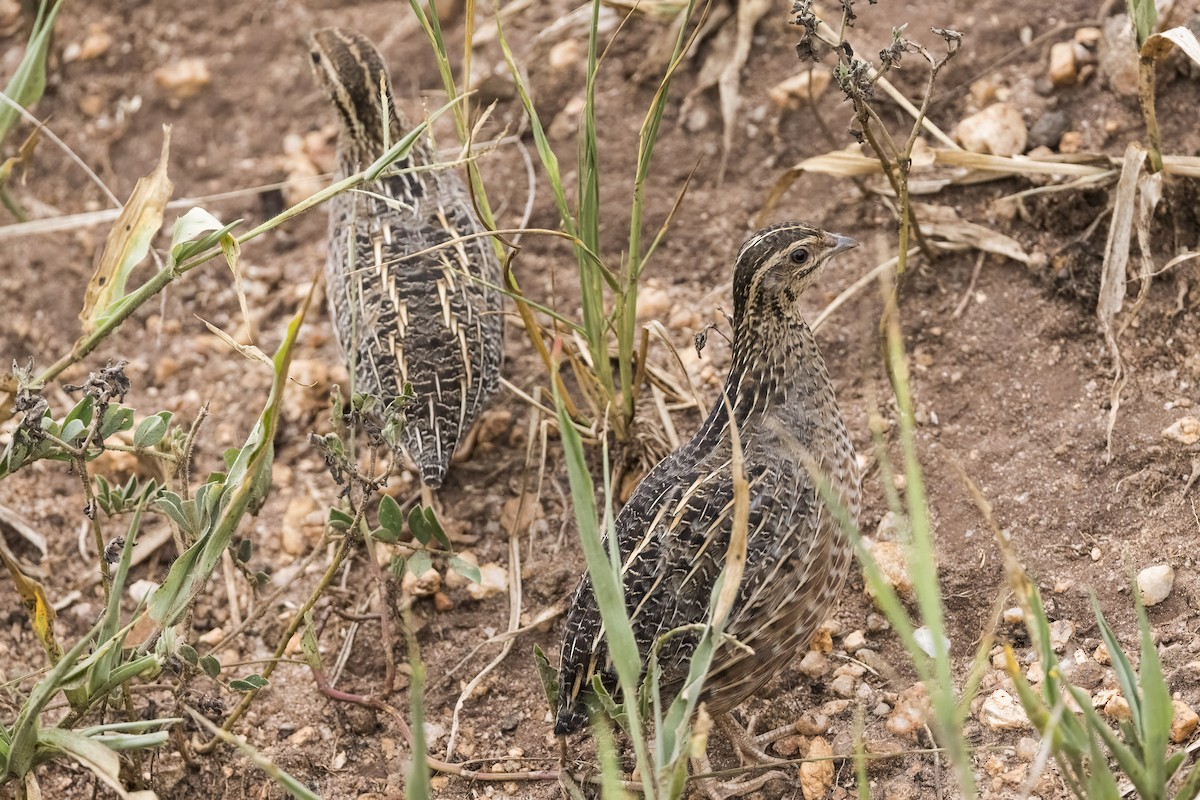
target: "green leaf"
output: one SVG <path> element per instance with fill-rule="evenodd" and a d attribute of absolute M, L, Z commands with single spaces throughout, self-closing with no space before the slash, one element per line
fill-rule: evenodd
<path fill-rule="evenodd" d="M 331 508 L 328 516 L 327 525 L 332 529 L 340 531 L 345 531 L 349 530 L 354 521 L 354 517 L 341 509 Z"/>
<path fill-rule="evenodd" d="M 197 666 L 199 661 L 199 657 L 195 648 L 188 644 L 184 643 L 179 645 L 177 652 L 179 656 L 193 666 Z"/>
<path fill-rule="evenodd" d="M 424 551 L 417 551 L 410 556 L 408 560 L 407 568 L 410 574 L 418 577 L 422 575 L 430 569 L 432 565 L 431 559 L 428 553 Z"/>
<path fill-rule="evenodd" d="M 236 556 L 237 560 L 242 563 L 247 563 L 251 560 L 253 553 L 253 542 L 249 539 L 243 539 L 238 544 Z"/>
<path fill-rule="evenodd" d="M 400 539 L 399 534 L 385 528 L 377 528 L 371 532 L 371 537 L 383 543 L 394 544 Z"/>
<path fill-rule="evenodd" d="M 381 497 L 378 514 L 380 526 L 395 536 L 392 541 L 398 539 L 403 529 L 404 517 L 396 500 L 386 494 Z"/>
<path fill-rule="evenodd" d="M 206 210 L 194 206 L 183 216 L 177 219 L 174 226 L 170 251 L 171 266 L 176 265 L 199 253 L 206 251 L 218 243 L 222 237 L 239 224 L 241 219 L 225 226 Z M 203 236 L 207 232 L 213 232 Z"/>
<path fill-rule="evenodd" d="M 139 448 L 152 447 L 160 442 L 166 434 L 173 415 L 171 411 L 163 411 L 154 415 L 147 417 L 138 425 L 134 435 L 134 447 Z"/>
<path fill-rule="evenodd" d="M 80 419 L 71 419 L 63 424 L 59 437 L 68 444 L 75 445 L 80 443 L 76 441 L 86 432 L 87 425 Z"/>
<path fill-rule="evenodd" d="M 409 528 L 412 533 L 414 538 L 422 545 L 428 545 L 432 538 L 433 532 L 422 512 L 419 506 L 411 509 L 408 516 L 408 520 Z"/>
<path fill-rule="evenodd" d="M 199 662 L 200 668 L 211 678 L 216 679 L 221 671 L 221 665 L 219 661 L 215 656 L 209 654 L 202 657 Z"/>
<path fill-rule="evenodd" d="M 134 415 L 133 409 L 113 403 L 109 405 L 103 416 L 99 431 L 99 440 L 102 441 L 119 432 L 131 429 L 133 425 Z"/>
<path fill-rule="evenodd" d="M 25 107 L 33 105 L 44 93 L 46 77 L 45 64 L 55 21 L 62 5 L 62 0 L 57 0 L 47 15 L 44 1 L 40 7 L 31 30 L 30 39 L 23 57 L 5 88 L 4 94 L 19 105 Z M 0 100 L 0 143 L 20 118 L 19 112 L 7 103 Z"/>
<path fill-rule="evenodd" d="M 1157 21 L 1157 10 L 1155 0 L 1127 0 L 1129 16 L 1133 26 L 1139 50 L 1153 32 Z"/>
<path fill-rule="evenodd" d="M 456 555 L 452 555 L 449 560 L 449 567 L 458 574 L 467 579 L 478 584 L 481 580 L 481 574 L 479 568 L 475 565 L 463 559 Z"/>
<path fill-rule="evenodd" d="M 453 551 L 453 547 L 447 534 L 442 527 L 433 508 L 428 507 L 423 509 L 422 513 L 433 537 L 447 551 Z"/>
<path fill-rule="evenodd" d="M 397 579 L 402 579 L 406 568 L 406 561 L 401 555 L 394 555 L 389 559 L 388 566 L 389 572 Z"/>
<path fill-rule="evenodd" d="M 80 421 L 85 427 L 90 426 L 93 417 L 94 405 L 94 399 L 90 394 L 84 396 L 71 411 L 65 417 L 63 422 L 64 430 L 68 423 L 75 421 Z"/>
<path fill-rule="evenodd" d="M 552 665 L 540 646 L 535 645 L 533 649 L 533 657 L 544 692 L 551 710 L 557 707 L 559 683 L 557 669 Z"/>
<path fill-rule="evenodd" d="M 229 684 L 229 688 L 235 691 L 244 692 L 254 691 L 269 685 L 268 680 L 256 673 L 241 679 L 232 680 Z"/>
<path fill-rule="evenodd" d="M 304 615 L 304 625 L 302 629 L 301 646 L 306 662 L 312 670 L 317 671 L 321 669 L 321 660 L 318 641 L 316 636 L 311 608 Z"/>

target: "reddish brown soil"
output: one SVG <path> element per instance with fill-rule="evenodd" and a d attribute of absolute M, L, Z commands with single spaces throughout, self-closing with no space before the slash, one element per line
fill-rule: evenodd
<path fill-rule="evenodd" d="M 1013 221 L 995 221 L 988 202 L 1029 186 L 1013 179 L 926 198 L 1003 229 L 1052 264 L 1036 269 L 992 257 L 985 260 L 965 312 L 953 315 L 971 280 L 974 254 L 917 262 L 900 295 L 953 652 L 963 676 L 1005 583 L 996 546 L 959 476 L 959 467 L 977 482 L 1051 606 L 1051 617 L 1078 624 L 1065 653 L 1092 653 L 1099 639 L 1088 603 L 1093 592 L 1125 643 L 1136 642 L 1129 575 L 1153 563 L 1170 563 L 1178 572 L 1173 595 L 1150 611 L 1173 690 L 1194 708 L 1200 703 L 1200 676 L 1187 665 L 1200 657 L 1196 499 L 1184 489 L 1200 450 L 1161 438 L 1162 431 L 1200 401 L 1195 261 L 1156 281 L 1137 323 L 1121 339 L 1128 375 L 1109 458 L 1105 456 L 1111 363 L 1093 311 L 1104 228 L 1080 245 L 1082 231 L 1110 203 L 1107 191 L 1054 196 Z M 326 24 L 358 28 L 381 44 L 411 117 L 443 102 L 431 52 L 406 3 L 375 2 L 195 3 L 68 4 L 58 25 L 48 91 L 36 111 L 122 199 L 157 160 L 163 123 L 172 125 L 171 173 L 177 197 L 197 197 L 285 180 L 284 137 L 331 130 L 333 115 L 309 80 L 303 34 Z M 832 88 L 818 104 L 834 142 L 825 140 L 807 110 L 781 112 L 766 90 L 799 69 L 787 15 L 774 12 L 759 25 L 742 79 L 744 101 L 725 182 L 716 183 L 722 123 L 714 89 L 695 97 L 686 117 L 680 112 L 709 44 L 675 81 L 649 188 L 648 226 L 659 226 L 688 174 L 697 170 L 678 215 L 646 274 L 659 318 L 685 356 L 693 333 L 727 307 L 731 260 L 772 186 L 791 164 L 848 143 L 849 107 Z M 931 118 L 947 131 L 970 110 L 967 85 L 981 75 L 1008 91 L 1031 125 L 1051 106 L 1064 112 L 1087 146 L 1117 156 L 1142 132 L 1136 97 L 1115 95 L 1097 75 L 1078 87 L 1041 92 L 1050 41 L 1064 40 L 1095 11 L 1091 2 L 862 5 L 855 42 L 874 53 L 900 23 L 932 48 L 931 24 L 965 31 L 963 51 L 942 76 Z M 170 409 L 183 421 L 209 406 L 193 475 L 220 467 L 221 452 L 243 442 L 269 390 L 269 372 L 227 350 L 197 317 L 234 332 L 242 322 L 229 271 L 215 262 L 186 276 L 136 315 L 100 350 L 62 377 L 74 383 L 110 358 L 127 358 L 138 412 Z M 306 435 L 328 430 L 328 385 L 341 376 L 323 302 L 300 334 L 292 387 L 276 443 L 276 484 L 264 509 L 240 531 L 257 545 L 252 566 L 293 585 L 243 636 L 217 654 L 225 663 L 265 657 L 326 563 L 325 553 L 301 576 L 281 543 L 287 526 L 313 548 L 321 532 L 287 508 L 305 503 L 317 520 L 338 493 Z M 322 698 L 305 667 L 284 664 L 238 728 L 263 754 L 328 798 L 401 797 L 409 752 L 392 718 Z M 49 364 L 70 348 L 87 279 L 107 231 L 103 224 L 4 241 L 0 262 L 0 362 Z M 555 657 L 562 626 L 559 619 L 526 634 L 463 707 L 458 753 L 484 771 L 510 760 L 521 769 L 552 768 L 557 755 L 530 652 L 536 644 Z M 101 606 L 93 556 L 77 546 L 82 502 L 78 479 L 50 462 L 0 483 L 0 499 L 51 541 L 47 559 L 14 542 L 54 599 L 82 591 L 61 613 L 57 630 L 65 642 L 89 628 Z M 528 405 L 506 392 L 473 459 L 457 467 L 441 497 L 446 515 L 477 535 L 479 561 L 509 564 L 504 505 L 537 482 L 537 453 L 526 463 Z M 598 92 L 605 205 L 603 245 L 614 259 L 625 243 L 636 136 L 654 84 L 632 80 L 663 23 L 635 15 L 608 54 Z M 440 754 L 461 687 L 500 650 L 484 641 L 509 625 L 506 595 L 475 602 L 459 587 L 447 612 L 419 600 L 414 610 L 430 682 L 426 710 Z M 785 195 L 770 219 L 801 218 L 863 240 L 804 301 L 812 314 L 896 248 L 888 210 L 846 181 L 807 175 Z M 270 352 L 324 260 L 324 215 L 318 210 L 245 247 L 242 261 L 259 346 Z M 523 624 L 564 601 L 582 569 L 557 439 L 551 436 L 536 522 L 520 531 Z M 557 149 L 569 181 L 575 152 L 573 116 L 558 114 L 582 90 L 583 59 L 552 68 L 551 47 L 584 36 L 580 24 L 537 36 L 572 5 L 530 3 L 505 23 Z M 877 352 L 878 293 L 871 288 L 836 313 L 818 333 L 857 447 L 871 453 L 867 410 L 890 392 Z M 284 793 L 235 750 L 221 747 L 188 765 L 170 745 L 144 764 L 142 778 L 161 797 L 280 798 Z M 45 140 L 17 196 L 36 217 L 111 207 L 101 191 Z M 10 722 L 44 661 L 12 584 L 0 582 L 0 717 Z M 572 255 L 561 240 L 527 235 L 514 265 L 524 290 L 568 315 L 579 313 Z M 374 581 L 361 553 L 318 605 L 324 658 L 334 663 L 351 623 L 330 611 L 370 612 Z M 913 683 L 906 656 L 890 632 L 874 632 L 867 642 L 897 674 L 870 675 L 867 736 L 881 752 L 928 745 L 895 738 L 870 708 Z M 874 797 L 931 797 L 953 779 L 928 755 L 903 755 L 871 766 Z M 1168 152 L 1196 155 L 1197 84 L 1171 64 L 1158 99 Z M 789 669 L 745 709 L 773 727 L 833 698 L 826 684 Z M 525 168 L 518 148 L 504 144 L 482 158 L 484 174 L 502 226 L 516 225 L 527 199 Z M 499 102 L 482 135 L 516 134 L 533 150 L 496 43 L 490 39 L 474 51 L 476 75 L 500 68 L 481 93 Z M 363 621 L 338 687 L 372 693 L 384 675 L 378 621 Z M 447 797 L 557 797 L 553 783 L 477 783 L 441 777 L 435 795 Z M 212 80 L 192 97 L 175 100 L 151 77 L 155 69 L 189 56 L 205 59 Z M 517 325 L 508 329 L 506 377 L 527 392 L 546 384 L 546 372 Z M 278 190 L 202 203 L 221 219 L 259 223 L 284 206 Z M 201 595 L 188 640 L 230 624 L 226 584 L 218 576 Z M 729 361 L 728 344 L 714 334 L 700 361 L 687 357 L 692 379 L 710 401 Z M 1010 751 L 983 748 L 975 760 L 986 796 L 1012 797 Z M 46 797 L 90 797 L 90 776 L 61 761 L 38 772 Z M 855 574 L 835 618 L 842 633 L 864 628 L 873 608 Z M 1184 200 L 1160 213 L 1156 229 L 1193 248 L 1200 232 Z M 64 62 L 64 48 L 84 41 L 93 25 L 113 38 L 95 60 Z M 886 509 L 877 468 L 868 472 L 863 528 L 873 532 Z M 557 227 L 552 197 L 540 180 L 530 227 Z M 1014 745 L 1023 731 L 997 732 L 970 721 L 976 745 Z M 17 64 L 25 32 L 19 29 L 0 41 L 0 74 Z M 896 80 L 910 97 L 919 93 L 925 74 L 914 56 Z M 853 727 L 850 709 L 832 718 L 827 737 L 841 748 Z M 223 686 L 200 677 L 192 688 L 231 707 L 237 698 Z M 133 577 L 160 580 L 172 555 L 167 546 Z M 169 692 L 135 694 L 144 714 L 171 709 Z M 1038 33 L 1062 25 L 1061 35 L 1022 49 L 1021 28 Z M 792 780 L 769 785 L 760 797 L 800 797 Z M 462 52 L 462 15 L 446 24 L 453 52 Z M 836 797 L 854 785 L 849 764 L 836 771 Z M 123 478 L 134 465 L 115 459 L 97 466 Z M 697 414 L 675 416 L 681 436 L 695 429 Z M 46 394 L 60 414 L 69 402 L 54 385 Z M 662 345 L 654 346 L 653 359 L 679 374 Z M 1055 271 L 1054 255 L 1071 250 L 1070 269 Z M 411 496 L 412 477 L 401 475 L 391 485 Z M 1043 782 L 1040 797 L 1060 796 L 1057 782 Z M 888 122 L 902 124 L 901 114 L 882 102 Z M 227 668 L 225 681 L 260 667 Z M 407 715 L 407 690 L 390 697 Z M 236 577 L 243 612 L 250 589 Z M 1023 654 L 1024 637 L 1002 627 Z M 735 763 L 717 746 L 718 764 Z"/>

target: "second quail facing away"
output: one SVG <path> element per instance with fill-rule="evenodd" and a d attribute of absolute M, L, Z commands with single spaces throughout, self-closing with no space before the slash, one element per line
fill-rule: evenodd
<path fill-rule="evenodd" d="M 500 292 L 501 268 L 488 237 L 456 242 L 459 237 L 483 231 L 460 177 L 440 166 L 425 139 L 379 180 L 330 199 L 327 292 L 337 340 L 354 377 L 356 391 L 378 396 L 386 405 L 411 384 L 415 399 L 408 405 L 401 443 L 418 468 L 423 485 L 433 490 L 441 486 L 454 452 L 499 383 L 503 342 Z M 378 51 L 366 37 L 343 28 L 317 30 L 310 38 L 313 73 L 340 115 L 337 180 L 368 166 L 408 132 L 409 126 L 394 104 L 390 75 Z"/>
<path fill-rule="evenodd" d="M 733 710 L 806 648 L 839 595 L 851 561 L 850 544 L 822 499 L 805 461 L 827 476 L 842 505 L 857 518 L 860 486 L 854 451 L 818 346 L 798 307 L 797 300 L 832 257 L 856 245 L 853 239 L 790 222 L 756 232 L 737 254 L 733 286 L 734 307 L 733 360 L 724 388 L 742 448 L 750 495 L 747 552 L 741 587 L 724 630 L 754 651 L 723 645 L 714 657 L 702 696 L 712 714 Z M 731 420 L 726 404 L 719 398 L 697 435 L 648 473 L 615 520 L 626 606 L 645 668 L 651 646 L 670 630 L 708 621 L 711 592 L 722 568 L 732 529 L 733 499 Z M 555 734 L 568 735 L 587 724 L 586 700 L 595 674 L 614 693 L 617 684 L 590 578 L 584 577 L 572 600 L 562 648 Z M 683 687 L 699 634 L 681 633 L 666 639 L 659 652 L 660 685 L 665 703 Z"/>

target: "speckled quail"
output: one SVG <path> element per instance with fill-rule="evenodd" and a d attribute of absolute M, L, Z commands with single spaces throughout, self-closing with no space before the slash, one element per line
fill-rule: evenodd
<path fill-rule="evenodd" d="M 327 293 L 339 347 L 349 363 L 355 389 L 391 403 L 410 384 L 415 398 L 407 404 L 401 443 L 418 468 L 423 486 L 436 490 L 443 483 L 452 455 L 500 382 L 503 339 L 499 262 L 488 237 L 457 241 L 483 230 L 459 175 L 440 166 L 429 144 L 422 138 L 407 156 L 375 181 L 330 199 Z M 317 83 L 325 90 L 340 116 L 337 179 L 369 166 L 406 133 L 410 126 L 395 106 L 389 73 L 378 51 L 366 37 L 348 30 L 330 27 L 310 36 L 312 67 Z"/>
<path fill-rule="evenodd" d="M 842 505 L 857 517 L 860 491 L 855 454 L 815 337 L 801 316 L 797 300 L 832 257 L 856 245 L 855 240 L 796 222 L 757 231 L 738 251 L 734 275 L 733 361 L 724 387 L 744 455 L 744 467 L 750 486 L 748 550 L 740 589 L 724 630 L 754 651 L 723 645 L 714 657 L 702 696 L 712 714 L 727 712 L 753 694 L 805 648 L 838 597 L 851 561 L 850 543 L 821 498 L 806 462 L 828 478 Z M 673 628 L 708 622 L 711 592 L 723 566 L 732 526 L 733 504 L 731 422 L 727 404 L 718 400 L 697 434 L 648 473 L 615 519 L 626 605 L 645 667 L 651 646 Z M 560 683 L 555 734 L 568 735 L 588 723 L 586 708 L 592 677 L 598 673 L 607 688 L 616 691 L 616 680 L 590 578 L 585 575 L 572 599 L 561 652 Z M 699 634 L 691 631 L 667 638 L 658 653 L 664 703 L 682 688 Z"/>

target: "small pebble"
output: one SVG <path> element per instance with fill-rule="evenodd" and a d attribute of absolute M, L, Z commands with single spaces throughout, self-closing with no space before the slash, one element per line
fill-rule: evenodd
<path fill-rule="evenodd" d="M 1187 445 L 1194 444 L 1200 440 L 1200 418 L 1193 416 L 1186 416 L 1177 420 L 1162 432 L 1162 437 Z"/>
<path fill-rule="evenodd" d="M 1173 588 L 1175 573 L 1173 568 L 1166 564 L 1159 564 L 1144 569 L 1138 573 L 1136 580 L 1143 603 L 1147 606 L 1152 606 L 1162 602 L 1169 596 Z"/>
<path fill-rule="evenodd" d="M 1078 67 L 1076 61 L 1075 42 L 1059 42 L 1052 45 L 1050 51 L 1048 75 L 1055 87 L 1069 86 L 1076 83 L 1078 76 Z"/>
<path fill-rule="evenodd" d="M 799 775 L 801 791 L 805 800 L 820 800 L 826 797 L 833 782 L 834 774 L 834 765 L 831 757 L 835 754 L 829 743 L 822 737 L 814 737 L 809 746 L 806 758 L 813 759 L 800 764 Z"/>
<path fill-rule="evenodd" d="M 864 632 L 860 630 L 855 630 L 845 636 L 843 640 L 843 647 L 846 652 L 851 653 L 865 647 L 866 642 Z"/>
<path fill-rule="evenodd" d="M 1051 623 L 1049 627 L 1051 647 L 1057 652 L 1062 652 L 1074 634 L 1076 629 L 1075 623 L 1069 620 L 1058 620 Z"/>
<path fill-rule="evenodd" d="M 1030 727 L 1029 721 L 1023 709 L 1014 697 L 1002 689 L 997 689 L 983 701 L 979 714 L 979 719 L 982 724 L 994 730 L 1017 729 Z"/>
<path fill-rule="evenodd" d="M 828 687 L 833 693 L 841 697 L 846 698 L 852 697 L 855 693 L 857 682 L 853 676 L 848 674 L 842 674 L 833 679 L 829 684 Z"/>
<path fill-rule="evenodd" d="M 1114 692 L 1109 698 L 1103 707 L 1103 713 L 1111 719 L 1120 720 L 1128 720 L 1132 718 L 1131 709 L 1126 699 L 1118 693 Z"/>
<path fill-rule="evenodd" d="M 1001 102 L 992 105 L 977 113 L 967 117 L 960 121 L 955 131 L 955 136 L 965 149 L 974 152 L 1008 156 L 1024 152 L 1028 135 L 1025 123 L 1019 110 L 1013 105 Z"/>
<path fill-rule="evenodd" d="M 1017 756 L 1024 761 L 1032 761 L 1037 755 L 1040 749 L 1040 741 L 1031 737 L 1021 737 L 1018 741 L 1016 748 Z"/>
<path fill-rule="evenodd" d="M 811 679 L 815 680 L 820 678 L 826 674 L 830 668 L 830 663 L 828 658 L 824 655 L 816 651 L 810 650 L 802 660 L 798 667 L 801 672 Z"/>
<path fill-rule="evenodd" d="M 1173 699 L 1174 712 L 1170 732 L 1170 738 L 1173 743 L 1180 744 L 1190 739 L 1200 725 L 1200 716 L 1189 705 L 1178 699 Z"/>

